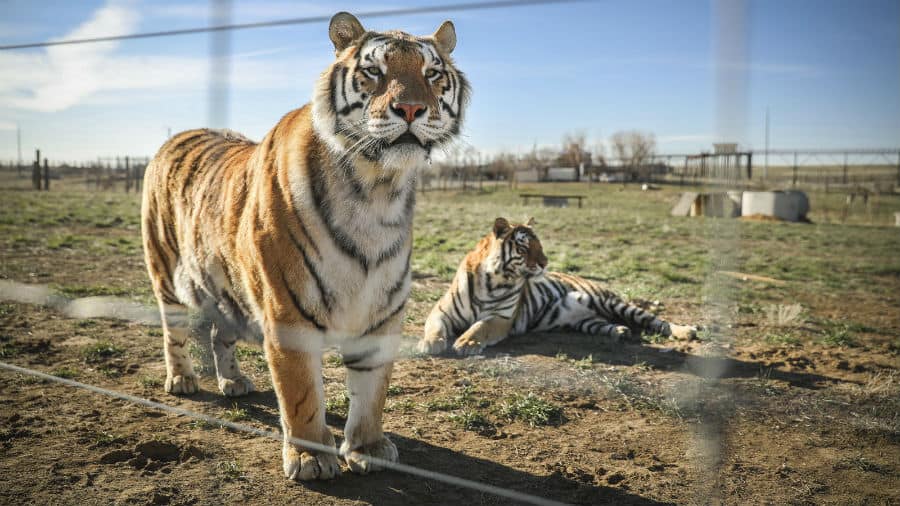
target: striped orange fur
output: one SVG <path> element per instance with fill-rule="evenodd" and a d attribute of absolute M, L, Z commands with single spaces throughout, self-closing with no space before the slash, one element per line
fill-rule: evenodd
<path fill-rule="evenodd" d="M 623 301 L 615 294 L 593 281 L 569 274 L 546 271 L 547 259 L 530 220 L 527 224 L 510 224 L 505 218 L 497 218 L 492 232 L 485 236 L 463 259 L 448 290 L 433 308 L 426 321 L 423 337 L 417 345 L 421 352 L 435 354 L 444 351 L 449 344 L 460 354 L 476 354 L 510 336 L 535 331 L 566 329 L 618 339 L 630 335 L 631 329 L 643 330 L 684 339 L 692 337 L 697 329 L 692 326 L 671 324 L 636 306 Z"/>
<path fill-rule="evenodd" d="M 452 140 L 458 134 L 468 96 L 468 85 L 449 57 L 456 41 L 453 25 L 447 21 L 430 37 L 415 37 L 402 32 L 368 32 L 351 14 L 339 13 L 331 21 L 329 32 L 337 58 L 318 80 L 311 103 L 285 115 L 258 144 L 232 132 L 204 129 L 178 133 L 163 145 L 146 170 L 142 211 L 143 240 L 147 267 L 163 319 L 167 393 L 191 394 L 199 387 L 186 347 L 189 336 L 210 337 L 219 387 L 229 397 L 254 391 L 253 383 L 240 372 L 233 349 L 237 339 L 262 339 L 286 436 L 335 444 L 325 420 L 321 365 L 322 346 L 336 345 L 345 358 L 351 402 L 341 452 L 351 471 L 364 473 L 378 469 L 365 458 L 367 454 L 396 461 L 397 449 L 381 432 L 382 409 L 409 293 L 413 209 L 415 201 L 415 168 L 429 158 L 431 150 Z M 284 473 L 291 479 L 328 479 L 341 472 L 335 457 L 292 446 L 286 440 L 283 452 Z"/>

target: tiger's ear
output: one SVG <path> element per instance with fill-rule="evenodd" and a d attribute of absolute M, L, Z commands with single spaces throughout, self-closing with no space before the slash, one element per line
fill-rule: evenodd
<path fill-rule="evenodd" d="M 498 217 L 495 221 L 493 230 L 496 237 L 500 237 L 501 236 L 510 229 L 509 223 L 506 219 L 502 217 Z"/>
<path fill-rule="evenodd" d="M 534 217 L 529 217 L 526 223 L 525 222 L 525 226 L 530 227 L 532 227 L 537 223 Z"/>
<path fill-rule="evenodd" d="M 456 36 L 454 24 L 448 20 L 443 22 L 439 28 L 432 34 L 431 38 L 434 39 L 436 45 L 447 54 L 450 54 L 454 49 L 456 45 Z"/>
<path fill-rule="evenodd" d="M 336 52 L 340 52 L 347 47 L 354 41 L 366 32 L 364 28 L 357 18 L 348 12 L 339 12 L 331 18 L 329 29 L 329 36 L 335 47 Z"/>

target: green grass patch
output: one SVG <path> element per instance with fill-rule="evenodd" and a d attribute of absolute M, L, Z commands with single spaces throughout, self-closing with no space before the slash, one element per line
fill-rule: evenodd
<path fill-rule="evenodd" d="M 105 447 L 125 442 L 125 438 L 118 434 L 111 432 L 104 431 L 100 431 L 95 434 L 93 438 L 93 442 L 95 446 L 101 447 Z"/>
<path fill-rule="evenodd" d="M 141 386 L 146 389 L 157 389 L 163 385 L 163 381 L 159 377 L 155 376 L 146 375 L 142 375 L 137 379 L 137 383 Z"/>
<path fill-rule="evenodd" d="M 65 285 L 50 285 L 65 295 L 76 298 L 94 296 L 127 296 L 131 294 L 130 290 L 120 287 L 116 287 L 104 285 L 63 284 Z"/>
<path fill-rule="evenodd" d="M 801 341 L 797 336 L 790 332 L 786 331 L 773 331 L 766 334 L 764 339 L 767 343 L 777 345 L 785 345 L 792 346 L 799 345 Z"/>
<path fill-rule="evenodd" d="M 346 418 L 349 410 L 350 400 L 348 393 L 344 390 L 340 394 L 328 397 L 326 401 L 326 411 L 334 415 Z"/>
<path fill-rule="evenodd" d="M 642 341 L 649 344 L 659 344 L 664 343 L 670 340 L 670 338 L 661 334 L 642 334 L 641 337 Z"/>
<path fill-rule="evenodd" d="M 254 368 L 258 372 L 266 372 L 268 369 L 268 364 L 264 352 L 257 348 L 247 346 L 237 345 L 235 349 L 235 357 L 242 365 L 246 365 Z"/>
<path fill-rule="evenodd" d="M 387 404 L 384 409 L 385 412 L 393 412 L 398 411 L 404 413 L 409 413 L 415 411 L 417 403 L 411 399 L 407 398 L 405 399 L 392 401 Z"/>
<path fill-rule="evenodd" d="M 246 409 L 242 408 L 235 404 L 233 404 L 232 407 L 223 411 L 222 418 L 228 421 L 233 422 L 238 422 L 250 419 L 250 417 Z"/>
<path fill-rule="evenodd" d="M 844 325 L 837 325 L 827 329 L 821 339 L 822 343 L 828 346 L 837 347 L 852 347 L 859 346 L 855 336 L 850 331 L 848 327 Z"/>
<path fill-rule="evenodd" d="M 217 462 L 216 469 L 217 474 L 225 481 L 241 481 L 246 479 L 246 476 L 242 467 L 238 461 L 234 460 L 226 460 L 226 461 Z"/>
<path fill-rule="evenodd" d="M 510 420 L 517 420 L 525 422 L 532 426 L 557 425 L 563 423 L 563 409 L 531 393 L 526 395 L 516 394 L 509 398 L 500 405 L 499 411 L 501 415 Z"/>
<path fill-rule="evenodd" d="M 461 429 L 478 433 L 489 433 L 495 431 L 495 426 L 482 414 L 476 411 L 467 409 L 460 412 L 449 415 L 447 419 Z"/>
<path fill-rule="evenodd" d="M 72 367 L 64 366 L 65 367 L 60 367 L 51 371 L 51 374 L 58 377 L 68 379 L 72 379 L 77 377 L 80 375 L 80 371 Z"/>
<path fill-rule="evenodd" d="M 85 360 L 90 363 L 102 362 L 103 361 L 120 356 L 124 353 L 124 349 L 121 347 L 107 340 L 101 340 L 86 347 L 82 350 L 82 354 Z"/>

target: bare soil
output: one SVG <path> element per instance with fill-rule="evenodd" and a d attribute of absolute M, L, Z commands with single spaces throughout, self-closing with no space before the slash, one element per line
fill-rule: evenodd
<path fill-rule="evenodd" d="M 755 313 L 737 313 L 728 340 L 604 342 L 593 337 L 567 333 L 535 334 L 509 339 L 477 358 L 419 357 L 411 352 L 433 298 L 448 286 L 445 280 L 426 273 L 416 272 L 403 353 L 396 365 L 385 413 L 385 430 L 399 447 L 401 462 L 572 504 L 900 504 L 900 319 L 895 296 L 852 301 L 824 293 L 808 295 L 804 302 L 819 317 L 846 314 L 852 304 L 854 320 L 870 326 L 853 329 L 854 341 L 819 344 L 820 326 L 805 321 L 792 331 L 800 340 L 764 341 L 762 317 Z M 281 473 L 280 443 L 17 374 L 0 371 L 0 504 L 508 504 L 508 500 L 390 471 L 365 477 L 348 472 L 331 482 L 291 483 Z M 0 304 L 0 360 L 268 430 L 279 430 L 276 401 L 259 350 L 245 348 L 241 363 L 261 391 L 240 399 L 227 399 L 217 392 L 214 378 L 204 377 L 201 393 L 188 398 L 166 395 L 159 329 L 111 319 L 77 320 L 45 307 L 7 302 Z M 139 252 L 107 258 L 88 255 L 76 248 L 44 249 L 6 244 L 0 254 L 5 279 L 70 287 L 89 278 L 116 286 L 135 287 L 135 300 L 146 301 L 145 276 Z M 345 370 L 330 354 L 324 361 L 329 424 L 340 440 L 346 407 L 341 402 Z M 531 393 L 554 409 L 547 420 L 509 415 L 513 400 Z M 666 302 L 664 315 L 674 321 L 703 321 L 704 308 L 687 299 Z M 125 227 L 76 231 L 106 237 L 134 237 L 136 229 Z M 880 286 L 900 288 L 896 273 L 878 274 Z"/>

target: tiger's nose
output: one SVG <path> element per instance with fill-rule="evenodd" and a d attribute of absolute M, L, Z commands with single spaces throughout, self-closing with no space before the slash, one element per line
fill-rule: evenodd
<path fill-rule="evenodd" d="M 401 103 L 394 103 L 390 106 L 394 113 L 403 118 L 409 123 L 411 123 L 426 112 L 427 107 L 423 104 Z"/>

